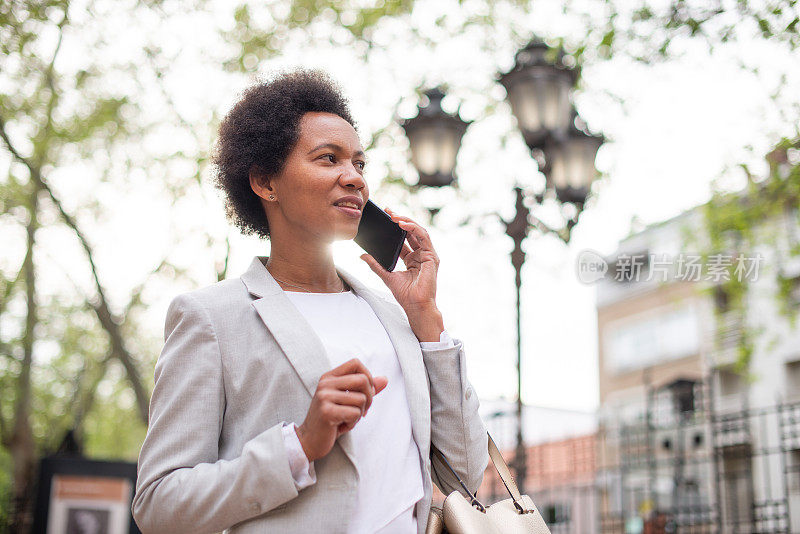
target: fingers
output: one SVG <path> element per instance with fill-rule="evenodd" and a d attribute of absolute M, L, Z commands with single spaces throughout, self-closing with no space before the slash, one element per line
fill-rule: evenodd
<path fill-rule="evenodd" d="M 407 255 L 412 252 L 412 250 L 407 243 L 403 243 L 403 244 L 399 257 L 404 260 Z"/>
<path fill-rule="evenodd" d="M 426 262 L 431 261 L 438 264 L 438 258 L 433 251 L 419 249 L 406 255 L 403 259 L 406 268 L 419 268 Z"/>
<path fill-rule="evenodd" d="M 432 242 L 426 230 L 421 226 L 413 222 L 399 221 L 401 228 L 407 231 L 407 236 L 410 236 L 409 241 L 412 247 L 433 250 Z"/>
<path fill-rule="evenodd" d="M 368 396 L 362 392 L 349 390 L 342 391 L 340 390 L 331 390 L 327 396 L 330 401 L 338 405 L 357 407 L 360 411 L 360 417 L 366 415 L 368 408 Z"/>
<path fill-rule="evenodd" d="M 386 388 L 388 384 L 388 378 L 384 376 L 377 376 L 374 380 L 376 390 L 375 393 L 376 395 Z"/>
<path fill-rule="evenodd" d="M 331 403 L 328 408 L 325 414 L 326 419 L 334 425 L 337 429 L 337 434 L 340 435 L 345 432 L 351 430 L 362 417 L 362 413 L 360 409 L 356 407 L 336 404 Z"/>
<path fill-rule="evenodd" d="M 380 265 L 378 261 L 374 259 L 371 255 L 365 253 L 359 257 L 368 264 L 371 269 L 382 281 L 388 285 L 387 278 L 391 273 L 385 269 Z"/>
<path fill-rule="evenodd" d="M 338 376 L 342 376 L 350 374 L 361 373 L 368 377 L 370 386 L 373 386 L 373 379 L 371 374 L 364 364 L 357 358 L 354 358 L 329 371 L 323 375 Z"/>
<path fill-rule="evenodd" d="M 337 393 L 341 392 L 343 393 L 348 392 L 364 396 L 365 402 L 363 407 L 365 414 L 371 405 L 375 391 L 374 387 L 363 374 L 352 374 L 341 377 L 331 377 L 320 381 L 320 386 L 323 390 L 323 400 L 342 398 Z"/>
<path fill-rule="evenodd" d="M 348 416 L 340 422 L 337 427 L 337 436 L 349 431 L 357 424 L 361 417 L 366 416 L 369 407 L 363 408 L 357 404 L 366 400 L 366 396 L 360 393 L 351 392 L 337 392 L 342 401 L 341 405 L 349 407 L 352 406 L 356 407 L 362 411 L 358 418 L 349 417 L 355 414 L 349 411 L 345 412 L 341 412 L 342 416 Z M 376 376 L 375 381 L 376 388 L 375 395 L 376 395 L 385 389 L 388 384 L 388 378 L 384 376 Z"/>
<path fill-rule="evenodd" d="M 433 251 L 433 245 L 427 230 L 420 225 L 409 218 L 404 216 L 398 215 L 388 208 L 385 211 L 389 214 L 393 221 L 397 222 L 401 228 L 407 231 L 407 238 L 413 249 L 423 248 Z"/>
<path fill-rule="evenodd" d="M 373 378 L 369 371 L 360 360 L 354 358 L 324 374 L 320 379 L 318 386 L 318 395 L 322 396 L 321 400 L 328 400 L 336 402 L 345 398 L 334 394 L 335 391 L 363 395 L 364 401 L 362 408 L 364 415 L 368 412 L 374 396 L 386 387 L 389 380 L 385 377 Z M 350 401 L 355 402 L 356 397 L 347 397 Z M 348 401 L 343 404 L 352 404 Z"/>

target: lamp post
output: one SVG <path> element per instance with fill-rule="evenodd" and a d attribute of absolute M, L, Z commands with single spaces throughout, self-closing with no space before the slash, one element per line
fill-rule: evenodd
<path fill-rule="evenodd" d="M 541 232 L 555 235 L 567 244 L 589 195 L 591 184 L 596 175 L 594 160 L 603 138 L 589 133 L 571 103 L 571 92 L 578 77 L 578 70 L 565 65 L 563 52 L 552 50 L 542 40 L 534 39 L 517 53 L 513 69 L 499 75 L 498 81 L 506 88 L 508 102 L 525 141 L 545 178 L 545 190 L 535 195 L 535 200 L 541 204 L 546 197 L 555 199 L 562 207 L 563 225 L 559 228 L 551 227 L 532 214 L 526 203 L 526 194 L 520 186 L 515 187 L 515 217 L 509 221 L 503 220 L 505 232 L 515 243 L 510 257 L 515 271 L 517 350 L 517 397 L 516 401 L 517 439 L 514 463 L 518 487 L 524 492 L 526 476 L 526 455 L 523 430 L 521 330 L 520 297 L 522 268 L 525 260 L 522 244 L 532 226 Z M 455 179 L 454 170 L 461 137 L 469 123 L 462 121 L 459 116 L 445 113 L 439 104 L 444 95 L 437 89 L 425 93 L 428 104 L 419 107 L 418 115 L 402 123 L 409 139 L 413 163 L 420 174 L 420 185 L 438 187 L 451 185 Z"/>

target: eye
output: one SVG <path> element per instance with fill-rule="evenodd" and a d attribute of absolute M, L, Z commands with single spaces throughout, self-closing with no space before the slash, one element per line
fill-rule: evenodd
<path fill-rule="evenodd" d="M 336 156 L 332 153 L 327 153 L 322 155 L 321 154 L 320 158 L 326 159 L 331 163 L 335 163 L 336 161 Z"/>
<path fill-rule="evenodd" d="M 354 164 L 359 170 L 363 171 L 365 167 L 366 163 L 365 161 L 361 160 L 357 160 Z"/>

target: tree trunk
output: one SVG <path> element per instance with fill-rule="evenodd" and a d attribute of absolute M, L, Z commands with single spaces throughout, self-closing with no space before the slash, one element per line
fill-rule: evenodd
<path fill-rule="evenodd" d="M 29 209 L 30 219 L 27 226 L 27 252 L 23 268 L 25 284 L 27 310 L 25 332 L 22 340 L 23 352 L 22 366 L 17 381 L 17 395 L 14 413 L 14 423 L 9 446 L 13 464 L 13 506 L 11 516 L 11 532 L 26 532 L 30 529 L 32 517 L 32 500 L 35 470 L 35 447 L 30 420 L 31 396 L 31 371 L 35 338 L 35 330 L 38 323 L 34 261 L 35 234 L 38 227 L 38 197 L 39 189 L 32 180 Z"/>

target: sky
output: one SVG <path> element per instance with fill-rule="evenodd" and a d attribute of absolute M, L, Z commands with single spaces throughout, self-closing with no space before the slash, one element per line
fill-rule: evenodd
<path fill-rule="evenodd" d="M 792 126 L 780 112 L 793 113 L 800 84 L 800 62 L 769 45 L 755 42 L 720 47 L 712 56 L 703 45 L 684 43 L 682 58 L 653 65 L 638 64 L 622 57 L 585 66 L 575 105 L 592 130 L 609 139 L 596 157 L 602 176 L 568 246 L 550 236 L 531 235 L 527 240 L 521 300 L 524 402 L 538 406 L 590 411 L 598 405 L 595 287 L 579 283 L 574 273 L 576 255 L 587 248 L 608 256 L 631 230 L 669 218 L 706 201 L 716 178 L 733 189 L 742 182 L 735 165 L 746 161 L 758 167 L 759 156 L 782 135 L 793 135 Z M 513 245 L 498 221 L 490 217 L 463 227 L 458 224 L 467 214 L 496 212 L 506 219 L 513 218 L 514 183 L 533 191 L 543 183 L 505 104 L 483 115 L 487 98 L 502 102 L 503 92 L 493 76 L 511 66 L 516 45 L 502 42 L 490 53 L 464 53 L 479 36 L 466 34 L 440 44 L 435 51 L 403 40 L 408 28 L 392 23 L 384 27 L 384 47 L 364 66 L 350 47 L 324 42 L 310 44 L 289 36 L 282 56 L 258 64 L 259 76 L 292 65 L 326 69 L 347 92 L 362 134 L 389 125 L 392 141 L 372 152 L 367 174 L 372 199 L 426 225 L 424 205 L 445 205 L 433 226 L 427 226 L 441 260 L 437 298 L 448 332 L 464 343 L 470 379 L 482 399 L 514 398 L 516 350 L 514 276 L 509 254 Z M 115 206 L 91 231 L 101 265 L 109 266 L 104 283 L 120 301 L 163 254 L 170 252 L 192 272 L 197 287 L 213 283 L 213 258 L 218 258 L 226 236 L 231 237 L 230 277 L 243 273 L 255 255 L 268 255 L 268 244 L 240 235 L 225 222 L 222 203 L 205 172 L 205 186 L 171 206 L 143 172 L 134 172 L 118 182 L 99 185 L 75 179 L 88 171 L 77 162 L 54 173 L 51 180 L 70 208 L 96 197 Z M 166 90 L 175 97 L 175 109 L 194 125 L 225 113 L 239 93 L 257 77 L 224 73 L 216 61 L 234 48 L 220 39 L 214 28 L 233 24 L 225 3 L 216 3 L 216 16 L 189 13 L 163 28 L 163 48 L 176 54 L 163 79 Z M 382 163 L 399 170 L 410 183 L 416 178 L 407 158 L 407 143 L 396 121 L 416 113 L 415 87 L 424 81 L 430 84 L 446 82 L 450 88 L 444 105 L 473 121 L 464 138 L 456 169 L 461 190 L 424 192 L 416 197 L 380 184 Z M 59 265 L 48 274 L 52 285 L 71 283 L 86 287 L 85 265 L 64 231 L 53 230 L 42 235 L 47 260 Z M 142 140 L 154 152 L 196 143 L 210 147 L 214 132 L 184 130 L 178 125 Z M 105 53 L 123 56 L 140 46 L 140 37 L 124 13 L 109 8 L 104 20 L 116 38 Z M 359 257 L 361 251 L 352 241 L 334 244 L 335 263 L 372 287 L 389 292 Z M 557 3 L 543 1 L 537 16 L 513 24 L 546 35 L 579 31 L 576 25 L 558 16 Z M 168 300 L 193 285 L 159 285 L 150 292 L 147 323 L 156 336 L 161 333 Z M 423 2 L 413 15 L 419 28 L 449 8 L 447 3 Z M 79 69 L 83 52 L 79 38 L 65 44 L 63 69 Z M 786 92 L 771 98 L 780 73 L 788 74 Z M 165 174 L 187 172 L 176 160 L 162 169 Z M 533 208 L 544 217 L 552 216 L 552 205 Z M 158 115 L 158 95 L 144 93 Z M 758 75 L 740 68 L 740 63 L 760 66 Z M 174 236 L 184 236 L 173 251 Z"/>

